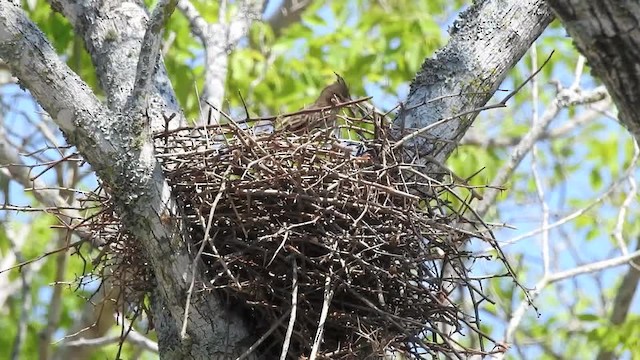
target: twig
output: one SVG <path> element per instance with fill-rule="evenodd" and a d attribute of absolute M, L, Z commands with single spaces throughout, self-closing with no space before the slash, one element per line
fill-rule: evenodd
<path fill-rule="evenodd" d="M 325 275 L 324 299 L 319 321 L 318 320 L 318 325 L 311 353 L 308 360 L 315 360 L 317 356 L 321 342 L 322 342 L 323 336 L 324 325 L 327 317 L 330 304 L 333 297 L 334 290 L 331 285 L 331 278 L 332 274 L 331 271 Z"/>
<path fill-rule="evenodd" d="M 291 310 L 287 310 L 279 319 L 279 320 L 274 323 L 267 332 L 266 332 L 253 344 L 242 354 L 235 360 L 243 360 L 249 357 L 250 354 L 254 351 L 282 324 L 289 314 Z"/>
<path fill-rule="evenodd" d="M 76 247 L 82 244 L 86 240 L 79 240 L 66 246 L 47 252 L 36 257 L 22 262 L 5 269 L 0 270 L 0 274 L 9 271 L 13 269 L 20 268 L 45 258 L 53 254 L 65 251 L 71 248 Z"/>
<path fill-rule="evenodd" d="M 159 0 L 147 24 L 147 29 L 144 36 L 140 52 L 136 73 L 136 77 L 133 90 L 127 106 L 131 109 L 135 109 L 142 110 L 144 105 L 143 98 L 148 92 L 148 88 L 155 73 L 161 50 L 163 31 L 166 23 L 176 7 L 178 0 Z"/>
<path fill-rule="evenodd" d="M 635 177 L 635 173 L 630 171 L 628 174 L 627 179 L 630 188 L 619 210 L 615 227 L 613 232 L 613 236 L 617 242 L 620 249 L 623 255 L 628 255 L 628 250 L 623 237 L 623 230 L 627 211 L 636 197 L 637 189 Z M 633 142 L 634 152 L 631 161 L 631 166 L 637 163 L 640 153 L 640 149 L 634 137 L 631 141 Z M 632 267 L 638 266 L 632 263 L 631 262 Z"/>
<path fill-rule="evenodd" d="M 206 241 L 203 240 L 199 249 L 196 255 L 193 260 L 192 267 L 192 276 L 190 284 L 188 289 L 186 298 L 185 303 L 185 307 L 182 326 L 180 335 L 182 340 L 186 340 L 186 334 L 188 321 L 188 317 L 190 308 L 191 300 L 193 293 L 195 285 L 195 280 L 197 276 L 197 266 L 200 261 L 201 257 Z"/>
<path fill-rule="evenodd" d="M 297 306 L 298 284 L 298 274 L 297 263 L 295 257 L 296 256 L 292 256 L 292 275 L 293 277 L 291 305 L 291 313 L 289 322 L 286 334 L 284 340 L 280 360 L 285 360 L 288 351 L 291 338 L 296 319 Z"/>
<path fill-rule="evenodd" d="M 545 198 L 544 188 L 538 172 L 537 166 L 538 154 L 537 141 L 533 143 L 532 150 L 531 170 L 533 175 L 538 201 L 540 204 L 542 212 L 542 228 L 547 227 L 549 222 L 549 207 Z M 549 230 L 542 232 L 541 246 L 540 246 L 543 262 L 543 276 L 547 276 L 550 272 L 550 259 L 549 236 Z M 532 128 L 536 127 L 539 121 L 537 103 L 538 105 L 538 84 L 537 79 L 532 79 Z M 532 62 L 531 66 L 535 69 L 537 65 L 537 48 L 535 42 L 531 45 L 531 56 Z"/>

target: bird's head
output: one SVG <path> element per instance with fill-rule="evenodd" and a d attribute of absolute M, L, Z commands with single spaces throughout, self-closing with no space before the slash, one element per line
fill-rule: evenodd
<path fill-rule="evenodd" d="M 351 98 L 348 87 L 344 79 L 340 75 L 336 74 L 337 80 L 333 83 L 322 90 L 318 99 L 315 103 L 318 107 L 328 106 L 334 104 L 337 99 L 339 103 L 340 102 L 345 102 L 351 100 Z"/>

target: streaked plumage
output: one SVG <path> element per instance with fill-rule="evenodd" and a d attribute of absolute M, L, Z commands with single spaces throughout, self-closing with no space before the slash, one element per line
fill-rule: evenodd
<path fill-rule="evenodd" d="M 281 130 L 286 130 L 298 134 L 304 133 L 317 128 L 326 128 L 333 127 L 337 118 L 337 113 L 335 109 L 320 112 L 301 114 L 281 119 L 276 125 L 276 129 Z M 336 74 L 337 80 L 333 83 L 322 90 L 316 101 L 312 104 L 302 109 L 305 110 L 317 109 L 333 105 L 351 100 L 349 90 L 343 78 Z"/>

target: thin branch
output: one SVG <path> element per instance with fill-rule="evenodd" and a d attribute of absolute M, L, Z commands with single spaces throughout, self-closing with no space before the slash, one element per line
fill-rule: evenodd
<path fill-rule="evenodd" d="M 396 142 L 393 146 L 394 150 L 416 137 L 440 125 L 452 120 L 461 118 L 468 115 L 476 116 L 479 112 L 487 110 L 507 107 L 506 103 L 526 85 L 530 81 L 539 73 L 550 60 L 554 53 L 553 50 L 548 57 L 539 68 L 535 71 L 517 87 L 509 93 L 499 102 L 495 104 L 483 106 L 470 110 L 461 112 L 450 117 L 447 117 L 435 122 L 415 131 Z"/>
<path fill-rule="evenodd" d="M 89 338 L 81 338 L 64 343 L 59 346 L 64 347 L 103 347 L 107 345 L 115 344 L 120 341 L 120 335 L 115 335 L 111 336 L 107 336 L 99 338 L 87 339 Z M 135 331 L 131 331 L 126 338 L 127 342 L 143 349 L 154 353 L 158 353 L 158 344 L 152 340 Z"/>
<path fill-rule="evenodd" d="M 297 264 L 295 256 L 292 256 L 292 270 L 293 276 L 292 283 L 291 314 L 285 337 L 283 344 L 280 360 L 285 360 L 289 349 L 289 346 L 295 323 L 297 310 L 298 283 L 298 275 Z"/>
<path fill-rule="evenodd" d="M 315 335 L 312 350 L 309 357 L 309 360 L 315 360 L 317 356 L 321 342 L 322 344 L 324 325 L 326 320 L 333 295 L 334 290 L 331 284 L 331 273 L 325 275 L 324 301 L 320 316 L 318 323 L 318 327 Z"/>
<path fill-rule="evenodd" d="M 537 235 L 541 233 L 555 228 L 565 224 L 581 216 L 586 213 L 594 207 L 602 202 L 616 190 L 621 184 L 622 180 L 617 180 L 609 186 L 606 190 L 590 203 L 586 206 L 579 209 L 567 215 L 545 227 L 541 227 L 530 231 L 524 234 L 519 235 L 509 240 L 500 242 L 501 247 L 503 248 L 507 245 L 515 244 L 524 239 Z M 487 248 L 480 253 L 485 253 L 493 250 L 492 248 Z"/>
<path fill-rule="evenodd" d="M 31 269 L 27 267 L 20 270 L 21 291 L 21 298 L 17 331 L 13 343 L 10 359 L 15 360 L 21 359 L 20 358 L 27 335 L 27 328 L 31 311 L 31 288 L 29 280 Z M 7 232 L 7 238 L 10 244 L 12 252 L 14 253 L 17 261 L 24 261 L 21 250 L 18 246 L 19 244 L 23 244 L 28 232 L 25 230 L 18 233 L 13 233 L 8 227 Z"/>
<path fill-rule="evenodd" d="M 551 122 L 558 115 L 560 108 L 555 100 L 548 107 L 538 122 L 536 122 L 518 145 L 513 150 L 510 155 L 509 159 L 498 171 L 489 188 L 484 192 L 484 199 L 477 204 L 476 211 L 482 217 L 492 208 L 499 192 L 490 188 L 500 188 L 504 186 L 511 177 L 514 171 L 539 139 Z"/>
<path fill-rule="evenodd" d="M 251 346 L 244 353 L 239 356 L 236 360 L 243 360 L 249 357 L 257 348 L 263 342 L 282 324 L 289 314 L 291 310 L 287 310 L 279 319 L 279 320 L 274 323 L 267 332 L 266 332 Z"/>
<path fill-rule="evenodd" d="M 188 0 L 179 0 L 177 6 L 177 7 L 187 19 L 189 23 L 192 33 L 195 35 L 204 43 L 207 41 L 207 35 L 209 31 L 209 25 L 204 19 L 199 12 L 192 3 Z"/>
<path fill-rule="evenodd" d="M 637 188 L 635 176 L 635 172 L 629 172 L 627 179 L 630 188 L 619 210 L 615 227 L 613 233 L 613 237 L 617 242 L 623 255 L 628 254 L 627 244 L 625 244 L 623 237 L 623 229 L 626 219 L 626 214 L 633 201 L 636 197 L 637 192 Z M 640 149 L 636 140 L 632 139 L 634 151 L 631 164 L 636 164 L 640 153 Z M 631 265 L 635 267 L 635 264 Z"/>
<path fill-rule="evenodd" d="M 574 73 L 574 81 L 571 86 L 570 88 L 574 89 L 578 89 L 580 87 L 580 83 L 582 76 L 586 60 L 584 56 L 579 54 Z"/>
<path fill-rule="evenodd" d="M 591 273 L 619 266 L 624 265 L 640 257 L 640 250 L 639 250 L 632 253 L 614 258 L 591 263 L 577 267 L 573 269 L 567 270 L 553 274 L 548 277 L 548 282 L 553 283 L 580 275 Z"/>
<path fill-rule="evenodd" d="M 530 292 L 531 299 L 535 299 L 541 293 L 544 288 L 553 283 L 578 276 L 608 269 L 626 264 L 635 259 L 640 257 L 640 249 L 630 254 L 611 259 L 595 262 L 568 270 L 545 276 L 537 283 L 533 291 Z M 531 303 L 527 301 L 522 301 L 517 309 L 513 314 L 505 334 L 505 342 L 512 342 L 513 335 L 520 323 Z M 500 354 L 496 359 L 502 359 L 505 354 Z"/>
<path fill-rule="evenodd" d="M 537 141 L 533 143 L 532 154 L 531 168 L 534 180 L 536 191 L 542 212 L 542 227 L 544 228 L 548 226 L 549 220 L 549 207 L 546 201 L 543 184 L 537 169 L 538 155 Z M 543 276 L 547 276 L 550 271 L 549 230 L 542 232 L 541 249 L 543 264 Z M 539 121 L 538 114 L 538 103 L 539 99 L 538 82 L 535 78 L 532 81 L 532 127 L 535 127 Z M 537 62 L 537 48 L 535 42 L 533 42 L 531 50 L 532 68 L 535 70 Z"/>
<path fill-rule="evenodd" d="M 544 133 L 539 136 L 539 140 L 554 140 L 562 137 L 568 134 L 578 128 L 593 121 L 602 115 L 606 109 L 611 108 L 611 99 L 607 97 L 605 99 L 592 104 L 588 109 L 560 126 L 545 130 Z M 482 148 L 503 147 L 515 146 L 522 141 L 523 136 L 519 135 L 494 137 L 488 137 L 480 133 L 466 133 L 460 142 L 460 145 L 466 145 L 477 146 Z"/>
<path fill-rule="evenodd" d="M 55 281 L 56 284 L 53 289 L 53 293 L 48 308 L 47 323 L 45 327 L 40 333 L 39 339 L 40 355 L 42 359 L 48 359 L 50 350 L 51 338 L 53 334 L 58 328 L 63 307 L 62 300 L 62 287 L 59 283 L 65 280 L 66 267 L 68 258 L 69 256 L 67 252 L 59 252 L 55 259 L 56 266 Z M 66 232 L 57 234 L 57 247 L 62 247 L 69 243 L 72 232 Z"/>
<path fill-rule="evenodd" d="M 180 336 L 183 341 L 187 338 L 186 334 L 188 321 L 188 317 L 191 303 L 191 300 L 195 286 L 195 283 L 197 275 L 198 264 L 201 260 L 201 256 L 203 252 L 206 241 L 203 240 L 199 249 L 196 255 L 193 260 L 191 267 L 192 267 L 192 271 L 191 280 L 187 293 L 184 309 L 184 314 Z"/>
<path fill-rule="evenodd" d="M 245 0 L 234 2 L 237 6 L 232 9 L 233 13 L 229 17 L 224 1 L 219 6 L 219 21 L 215 24 L 206 22 L 194 6 L 187 0 L 179 0 L 178 7 L 188 20 L 192 31 L 202 42 L 205 52 L 205 61 L 204 84 L 201 103 L 207 102 L 215 104 L 215 108 L 221 108 L 224 96 L 228 65 L 228 57 L 240 39 L 246 36 L 252 23 L 260 19 L 263 0 Z M 217 111 L 214 115 L 214 120 L 218 121 L 221 114 Z M 201 117 L 198 122 L 199 126 L 205 124 L 205 119 Z"/>

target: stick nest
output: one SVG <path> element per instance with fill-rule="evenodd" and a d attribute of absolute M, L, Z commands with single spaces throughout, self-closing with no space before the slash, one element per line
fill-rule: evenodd
<path fill-rule="evenodd" d="M 478 219 L 468 220 L 469 204 L 464 200 L 474 192 L 439 164 L 437 173 L 424 174 L 428 160 L 414 156 L 407 162 L 407 148 L 399 146 L 382 124 L 388 121 L 379 114 L 362 111 L 358 103 L 341 108 L 342 127 L 352 128 L 350 134 L 362 133 L 358 141 L 337 140 L 330 129 L 318 129 L 299 135 L 278 131 L 260 136 L 231 120 L 226 125 L 173 130 L 155 136 L 159 155 L 166 177 L 183 209 L 195 250 L 199 248 L 211 282 L 198 285 L 214 292 L 236 309 L 241 308 L 257 338 L 269 333 L 255 350 L 266 358 L 277 358 L 285 347 L 289 358 L 303 358 L 315 351 L 323 358 L 369 358 L 395 351 L 411 357 L 439 354 L 458 356 L 484 353 L 484 343 L 489 338 L 480 331 L 477 316 L 480 303 L 486 300 L 478 280 L 472 280 L 466 267 L 477 258 L 462 245 L 475 238 L 497 247 L 486 226 Z M 475 336 L 477 349 L 468 348 L 473 340 L 460 343 L 458 334 Z M 454 288 L 463 290 L 465 299 L 454 299 L 451 293 Z M 471 314 L 464 312 L 459 305 L 464 300 L 471 305 Z M 320 116 L 335 116 L 336 109 L 331 109 Z"/>

